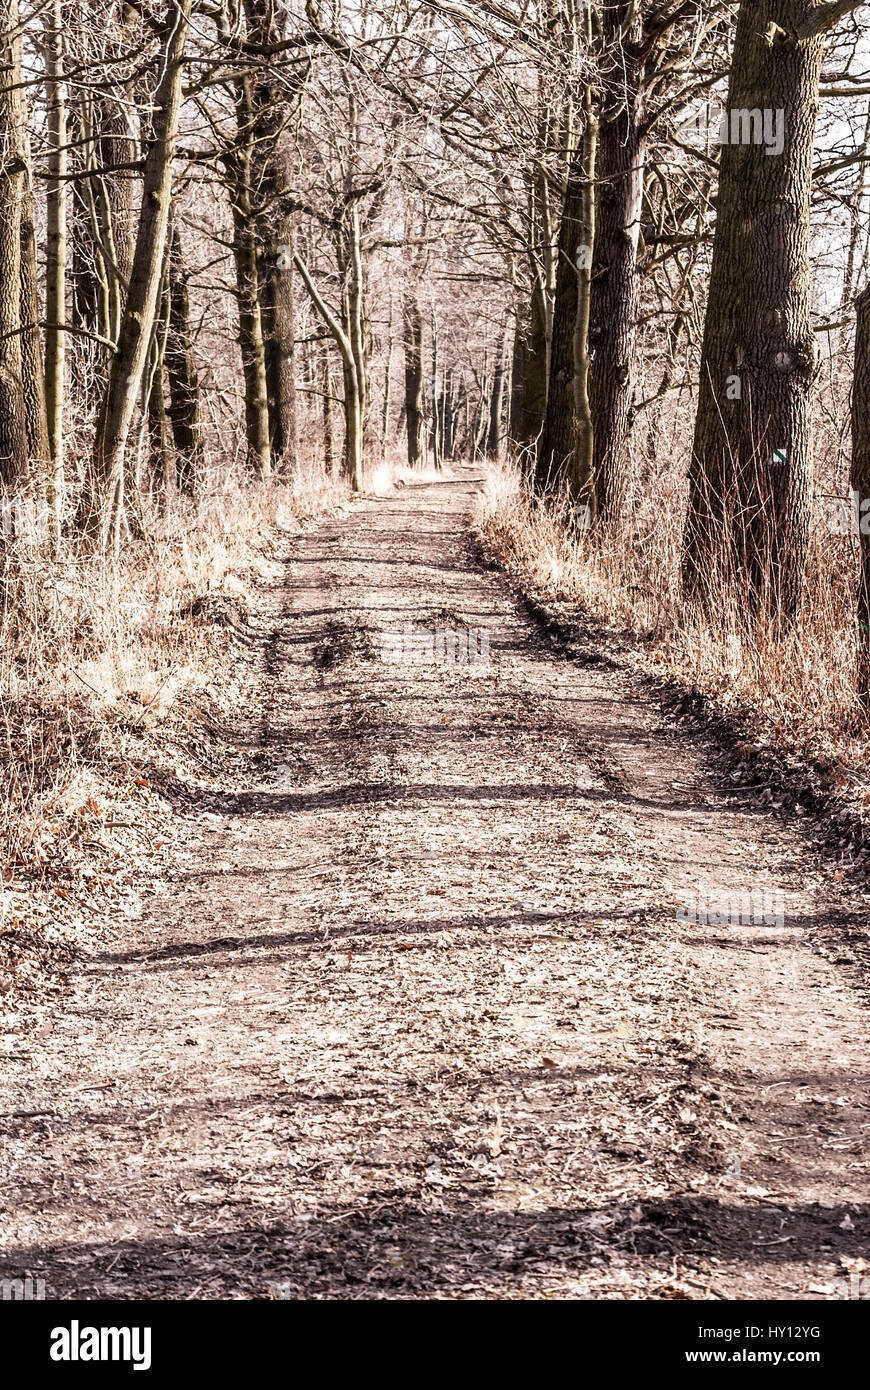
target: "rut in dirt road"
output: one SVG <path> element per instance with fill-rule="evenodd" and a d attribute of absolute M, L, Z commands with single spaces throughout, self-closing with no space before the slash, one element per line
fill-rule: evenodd
<path fill-rule="evenodd" d="M 51 1035 L 14 1042 L 2 1060 L 3 1276 L 42 1276 L 49 1297 L 835 1297 L 870 1255 L 867 1201 L 868 1011 L 857 977 L 811 950 L 812 925 L 826 914 L 819 870 L 794 831 L 715 783 L 700 745 L 667 725 L 618 669 L 560 659 L 496 573 L 475 567 L 467 518 L 476 482 L 469 471 L 355 506 L 292 543 L 283 589 L 264 594 L 257 620 L 263 671 L 251 677 L 251 722 L 234 736 L 247 773 L 190 813 L 189 845 L 121 948 L 85 959 Z M 405 625 L 487 634 L 489 663 L 418 666 L 383 660 L 382 633 Z M 750 921 L 712 925 L 675 905 L 713 892 L 751 903 Z"/>

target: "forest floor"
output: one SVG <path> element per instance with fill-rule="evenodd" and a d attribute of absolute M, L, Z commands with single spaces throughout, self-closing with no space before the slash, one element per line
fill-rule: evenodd
<path fill-rule="evenodd" d="M 248 678 L 233 724 L 219 731 L 221 787 L 163 786 L 175 809 L 174 848 L 118 940 L 79 959 L 51 1021 L 0 1054 L 0 1277 L 42 1276 L 48 1298 L 837 1298 L 870 1277 L 870 1012 L 860 961 L 843 942 L 866 935 L 867 894 L 844 885 L 811 845 L 807 830 L 727 781 L 716 748 L 663 715 L 628 667 L 556 649 L 502 576 L 480 565 L 468 518 L 476 477 L 469 469 L 357 503 L 293 541 L 280 581 L 264 584 L 236 650 Z M 403 627 L 485 630 L 489 662 L 423 666 L 384 660 L 383 635 Z M 716 907 L 744 896 L 754 921 Z"/>

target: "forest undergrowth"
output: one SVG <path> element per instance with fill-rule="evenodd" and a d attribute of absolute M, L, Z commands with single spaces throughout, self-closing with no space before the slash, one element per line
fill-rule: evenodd
<path fill-rule="evenodd" d="M 272 576 L 291 536 L 309 521 L 342 507 L 347 488 L 312 466 L 288 482 L 251 485 L 232 478 L 204 487 L 197 502 L 174 493 L 168 505 L 145 512 L 145 538 L 127 540 L 118 563 L 64 544 L 50 560 L 23 539 L 7 551 L 0 603 L 0 713 L 3 753 L 0 763 L 0 1018 L 7 1029 L 35 1024 L 51 1003 L 76 952 L 111 937 L 138 906 L 143 870 L 158 861 L 173 833 L 166 781 L 209 784 L 210 727 L 231 707 L 247 671 L 231 638 L 246 623 L 251 589 Z"/>
<path fill-rule="evenodd" d="M 520 588 L 559 624 L 590 623 L 603 642 L 615 640 L 637 670 L 652 680 L 671 712 L 714 723 L 733 754 L 732 778 L 760 787 L 762 798 L 798 812 L 823 808 L 832 819 L 828 829 L 851 856 L 861 857 L 870 810 L 869 739 L 856 692 L 855 537 L 833 537 L 820 525 L 814 531 L 803 604 L 794 623 L 784 630 L 751 619 L 741 592 L 722 584 L 712 604 L 713 621 L 683 600 L 680 590 L 681 508 L 668 508 L 648 499 L 638 507 L 626 533 L 601 539 L 593 530 L 573 527 L 567 512 L 534 502 L 516 465 L 490 465 L 476 504 L 474 525 L 488 553 L 511 572 Z"/>

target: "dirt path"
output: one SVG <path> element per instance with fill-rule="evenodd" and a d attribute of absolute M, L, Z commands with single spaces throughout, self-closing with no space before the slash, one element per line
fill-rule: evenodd
<path fill-rule="evenodd" d="M 663 724 L 617 670 L 560 660 L 514 601 L 503 578 L 474 566 L 465 522 L 474 483 L 469 473 L 358 505 L 295 543 L 283 591 L 265 595 L 250 656 L 252 718 L 230 755 L 245 777 L 191 813 L 189 844 L 121 950 L 87 959 L 51 1035 L 15 1043 L 0 1060 L 3 1275 L 42 1275 L 50 1297 L 835 1297 L 870 1255 L 867 1196 L 870 1058 L 867 1003 L 853 970 L 814 953 L 809 939 L 823 911 L 813 859 L 772 814 L 716 787 L 699 746 Z M 490 665 L 414 667 L 384 662 L 379 632 L 409 623 L 486 629 Z M 674 907 L 698 889 L 715 910 L 719 892 L 747 895 L 761 921 L 711 926 Z"/>

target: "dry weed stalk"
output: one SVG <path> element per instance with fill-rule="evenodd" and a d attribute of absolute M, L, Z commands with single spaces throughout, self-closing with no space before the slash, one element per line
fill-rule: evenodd
<path fill-rule="evenodd" d="M 803 605 L 793 626 L 782 632 L 763 622 L 751 622 L 739 590 L 720 575 L 712 596 L 715 624 L 684 602 L 680 590 L 680 559 L 683 511 L 678 494 L 643 498 L 622 536 L 611 539 L 572 529 L 565 513 L 533 504 L 516 469 L 505 465 L 490 467 L 478 502 L 477 525 L 489 546 L 535 592 L 552 601 L 581 609 L 602 625 L 634 634 L 644 667 L 714 697 L 722 705 L 748 707 L 757 712 L 768 737 L 813 756 L 855 766 L 865 755 L 869 745 L 856 696 L 855 613 L 856 550 L 854 537 L 829 535 L 820 521 L 815 529 Z"/>
<path fill-rule="evenodd" d="M 128 542 L 117 564 L 97 555 L 80 553 L 63 543 L 55 557 L 47 558 L 37 532 L 8 537 L 0 581 L 0 833 L 6 856 L 14 861 L 38 843 L 44 819 L 55 811 L 84 766 L 115 754 L 120 728 L 154 721 L 167 714 L 182 691 L 194 689 L 205 681 L 210 631 L 189 612 L 194 599 L 210 593 L 245 599 L 246 585 L 267 573 L 269 543 L 278 532 L 296 529 L 301 520 L 336 506 L 344 491 L 314 466 L 300 470 L 293 482 L 251 486 L 234 477 L 209 480 L 198 502 L 176 495 L 160 515 L 149 516 L 148 539 Z"/>

